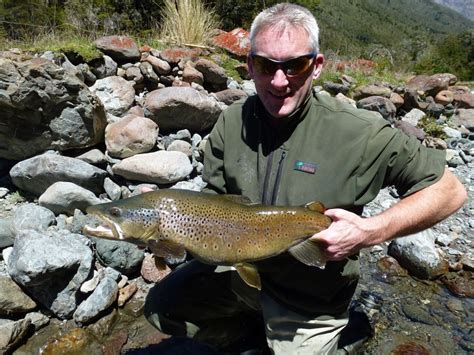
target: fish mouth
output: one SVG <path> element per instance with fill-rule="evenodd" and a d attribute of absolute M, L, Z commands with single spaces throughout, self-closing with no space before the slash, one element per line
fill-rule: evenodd
<path fill-rule="evenodd" d="M 98 226 L 94 227 L 87 225 L 84 226 L 82 230 L 84 234 L 91 236 L 96 237 L 107 239 L 118 240 L 124 240 L 124 234 L 122 229 L 119 224 L 107 219 L 101 218 L 104 223 Z"/>

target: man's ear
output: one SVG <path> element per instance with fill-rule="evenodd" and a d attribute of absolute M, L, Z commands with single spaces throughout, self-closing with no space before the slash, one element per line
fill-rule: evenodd
<path fill-rule="evenodd" d="M 314 62 L 315 60 L 315 67 L 313 73 L 313 80 L 317 79 L 320 75 L 322 71 L 324 60 L 324 56 L 323 54 L 319 54 L 315 57 Z"/>
<path fill-rule="evenodd" d="M 254 78 L 254 74 L 253 76 L 254 71 L 253 64 L 250 54 L 247 57 L 247 61 L 249 77 L 252 79 Z"/>

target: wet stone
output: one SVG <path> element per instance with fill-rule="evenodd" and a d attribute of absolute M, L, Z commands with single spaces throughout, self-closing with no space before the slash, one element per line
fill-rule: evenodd
<path fill-rule="evenodd" d="M 473 272 L 469 271 L 462 271 L 458 273 L 449 273 L 443 276 L 441 280 L 446 287 L 455 295 L 459 297 L 470 297 L 470 298 L 474 297 L 474 276 Z"/>
<path fill-rule="evenodd" d="M 410 302 L 402 304 L 402 310 L 405 315 L 411 320 L 429 325 L 437 325 L 437 321 L 431 316 L 427 310 L 422 307 L 424 306 Z"/>

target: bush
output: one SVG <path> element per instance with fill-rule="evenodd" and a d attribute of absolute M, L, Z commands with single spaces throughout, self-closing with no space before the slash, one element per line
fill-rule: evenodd
<path fill-rule="evenodd" d="M 164 6 L 162 14 L 163 18 L 160 30 L 160 37 L 166 41 L 178 44 L 193 44 L 200 45 L 209 43 L 211 38 L 217 34 L 217 30 L 219 26 L 219 21 L 214 11 L 206 8 L 201 0 L 164 0 Z"/>

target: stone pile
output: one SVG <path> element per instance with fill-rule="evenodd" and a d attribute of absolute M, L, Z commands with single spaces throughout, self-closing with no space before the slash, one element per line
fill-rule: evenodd
<path fill-rule="evenodd" d="M 87 63 L 69 54 L 47 53 L 34 57 L 16 51 L 3 53 L 0 60 L 0 181 L 5 187 L 0 188 L 0 246 L 3 256 L 0 271 L 0 338 L 0 352 L 14 348 L 32 330 L 44 326 L 51 318 L 72 319 L 79 325 L 92 324 L 112 308 L 122 306 L 140 290 L 145 292 L 151 283 L 158 282 L 171 270 L 151 255 L 130 244 L 84 237 L 81 229 L 88 219 L 83 212 L 87 206 L 139 194 L 143 189 L 177 188 L 201 191 L 205 185 L 201 176 L 206 136 L 222 111 L 233 102 L 255 92 L 251 81 L 228 77 L 224 69 L 217 64 L 219 57 L 198 49 L 173 48 L 160 51 L 149 48 L 138 48 L 131 38 L 113 36 L 99 39 L 95 44 L 104 54 L 101 58 Z M 353 88 L 351 78 L 343 76 L 340 83 L 325 83 L 314 91 L 337 97 L 358 107 L 375 111 L 394 125 L 431 146 L 448 150 L 447 163 L 455 172 L 461 171 L 463 182 L 471 187 L 474 150 L 474 96 L 467 87 L 455 86 L 457 80 L 452 74 L 419 76 L 412 79 L 403 88 L 382 84 Z M 438 250 L 435 237 L 423 238 L 428 252 L 421 255 L 410 253 L 415 242 L 393 244 L 390 253 L 416 277 L 431 279 L 444 275 L 455 262 L 446 260 Z M 448 139 L 434 139 L 417 127 L 426 115 L 435 118 Z M 15 188 L 33 196 L 34 203 L 15 205 Z M 467 217 L 458 234 L 474 226 L 474 205 L 464 210 Z M 473 270 L 473 255 L 462 260 L 458 270 Z"/>

